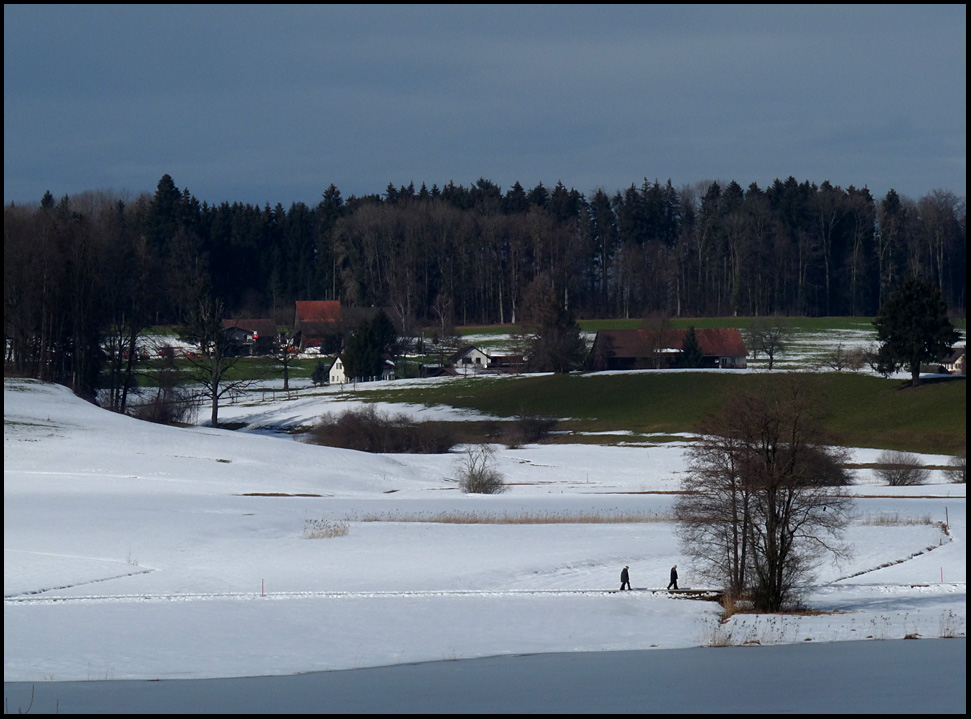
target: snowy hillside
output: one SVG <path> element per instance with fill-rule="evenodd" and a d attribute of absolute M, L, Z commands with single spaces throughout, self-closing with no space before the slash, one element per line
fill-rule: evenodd
<path fill-rule="evenodd" d="M 29 381 L 4 380 L 4 681 L 251 676 L 521 653 L 683 648 L 715 643 L 772 643 L 966 635 L 966 486 L 944 483 L 891 490 L 862 475 L 856 487 L 858 517 L 847 535 L 856 552 L 846 564 L 823 566 L 806 599 L 820 614 L 796 617 L 738 616 L 719 626 L 719 606 L 646 590 L 665 586 L 669 567 L 678 563 L 684 586 L 698 586 L 680 552 L 669 513 L 684 465 L 683 446 L 535 446 L 499 452 L 499 469 L 513 486 L 502 496 L 470 496 L 459 493 L 454 480 L 457 456 L 378 456 L 301 444 L 291 439 L 203 428 L 179 429 L 147 424 L 85 404 L 63 388 Z M 226 417 L 327 412 L 326 396 L 307 407 L 296 401 L 226 411 Z M 307 538 L 312 526 L 346 526 L 345 536 Z M 615 594 L 624 565 L 629 566 L 634 592 Z M 504 523 L 465 523 L 455 520 L 503 516 Z M 855 450 L 856 461 L 872 460 L 873 450 Z M 640 521 L 607 522 L 622 513 Z M 540 516 L 558 521 L 527 524 Z"/>

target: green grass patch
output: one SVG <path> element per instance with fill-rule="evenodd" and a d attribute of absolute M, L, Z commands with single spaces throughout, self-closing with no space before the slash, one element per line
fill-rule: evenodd
<path fill-rule="evenodd" d="M 503 418 L 533 415 L 559 418 L 559 430 L 586 431 L 611 431 L 628 430 L 638 433 L 672 433 L 696 431 L 703 419 L 730 403 L 732 395 L 763 381 L 785 383 L 786 373 L 756 374 L 727 372 L 668 372 L 550 375 L 458 380 L 432 386 L 382 390 L 366 393 L 367 399 L 375 401 L 408 402 L 465 408 Z M 821 402 L 827 402 L 830 412 L 827 424 L 840 444 L 927 453 L 956 454 L 966 446 L 966 381 L 957 379 L 939 382 L 927 382 L 916 388 L 905 387 L 901 381 L 843 372 L 799 375 L 812 379 Z"/>
<path fill-rule="evenodd" d="M 834 330 L 854 330 L 873 331 L 873 318 L 863 317 L 826 317 L 804 318 L 794 317 L 784 319 L 795 332 L 807 332 L 816 333 Z M 672 327 L 682 329 L 693 327 L 700 329 L 714 329 L 735 328 L 743 330 L 758 318 L 752 317 L 701 317 L 697 318 L 674 318 L 669 321 Z M 614 320 L 582 320 L 578 323 L 584 331 L 593 333 L 599 330 L 618 329 L 636 329 L 643 326 L 643 319 L 616 319 Z"/>
<path fill-rule="evenodd" d="M 834 410 L 827 426 L 844 440 L 843 444 L 929 453 L 956 454 L 966 447 L 966 380 L 924 381 L 919 387 L 910 387 L 901 381 L 841 373 L 824 374 L 827 395 Z"/>

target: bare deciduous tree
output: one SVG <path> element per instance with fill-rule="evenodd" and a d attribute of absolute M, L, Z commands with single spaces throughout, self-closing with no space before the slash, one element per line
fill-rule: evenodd
<path fill-rule="evenodd" d="M 741 457 L 742 450 L 737 440 L 715 434 L 715 427 L 710 427 L 707 432 L 689 451 L 689 471 L 682 481 L 682 494 L 676 505 L 676 516 L 679 522 L 678 531 L 684 550 L 691 557 L 700 576 L 715 582 L 723 582 L 725 590 L 737 597 L 743 594 L 747 587 L 746 569 L 748 562 L 749 523 L 751 519 L 749 504 L 750 486 L 743 479 L 738 461 Z"/>
<path fill-rule="evenodd" d="M 289 391 L 289 383 L 290 369 L 296 361 L 296 347 L 293 339 L 288 332 L 282 332 L 275 340 L 275 355 L 280 364 L 284 379 L 283 391 Z M 315 382 L 315 386 L 320 383 Z"/>
<path fill-rule="evenodd" d="M 656 314 L 643 318 L 642 323 L 642 328 L 648 347 L 651 366 L 654 370 L 664 367 L 666 356 L 671 350 L 672 341 L 671 322 L 667 315 Z"/>
<path fill-rule="evenodd" d="M 799 587 L 808 581 L 817 562 L 824 554 L 846 555 L 841 536 L 848 520 L 850 499 L 833 485 L 848 481 L 844 468 L 845 452 L 826 443 L 822 428 L 818 397 L 806 382 L 787 375 L 782 382 L 765 382 L 757 389 L 731 398 L 723 412 L 708 419 L 700 441 L 690 450 L 690 464 L 676 508 L 681 544 L 701 573 L 724 584 L 734 595 L 749 594 L 759 611 L 775 611 L 790 603 Z"/>
<path fill-rule="evenodd" d="M 250 384 L 249 380 L 230 380 L 230 372 L 240 359 L 238 355 L 233 354 L 227 334 L 223 331 L 222 322 L 225 312 L 223 302 L 204 292 L 198 300 L 192 312 L 189 325 L 184 329 L 183 338 L 198 344 L 199 354 L 191 353 L 188 357 L 192 377 L 202 388 L 201 395 L 210 401 L 211 408 L 210 423 L 212 427 L 218 427 L 218 416 L 219 402 L 223 397 L 237 393 Z"/>
<path fill-rule="evenodd" d="M 784 354 L 793 332 L 791 324 L 784 318 L 776 317 L 774 318 L 757 318 L 750 323 L 746 331 L 746 336 L 748 347 L 755 358 L 763 354 L 768 358 L 768 369 L 772 370 L 778 355 Z"/>

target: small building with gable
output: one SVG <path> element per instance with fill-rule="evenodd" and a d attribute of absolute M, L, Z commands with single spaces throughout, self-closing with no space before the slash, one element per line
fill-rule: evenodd
<path fill-rule="evenodd" d="M 276 324 L 272 319 L 227 319 L 222 321 L 222 329 L 229 342 L 232 353 L 237 356 L 266 355 L 273 352 L 277 341 Z"/>
<path fill-rule="evenodd" d="M 459 375 L 477 374 L 481 372 L 500 373 L 511 373 L 522 372 L 524 361 L 522 355 L 496 355 L 490 354 L 471 344 L 460 349 L 449 359 L 449 363 Z"/>
<path fill-rule="evenodd" d="M 394 362 L 390 357 L 382 356 L 382 371 L 380 377 L 373 377 L 361 378 L 349 377 L 347 373 L 345 360 L 342 352 L 337 354 L 328 372 L 328 380 L 331 385 L 341 385 L 357 381 L 395 380 L 396 367 Z"/>

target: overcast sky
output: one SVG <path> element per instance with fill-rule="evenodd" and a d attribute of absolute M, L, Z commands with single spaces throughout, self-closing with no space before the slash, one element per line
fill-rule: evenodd
<path fill-rule="evenodd" d="M 127 197 L 153 191 L 165 172 L 202 202 L 315 203 L 332 182 L 345 196 L 384 192 L 388 184 L 470 184 L 485 176 L 506 191 L 517 179 L 525 188 L 562 183 L 589 195 L 600 186 L 610 193 L 650 179 L 682 186 L 713 179 L 765 186 L 777 178 L 869 187 L 878 198 L 891 188 L 915 199 L 938 187 L 966 196 L 966 6 L 696 6 L 253 6 L 4 6 L 4 202 L 38 202 L 46 189 L 56 196 L 106 188 Z"/>

